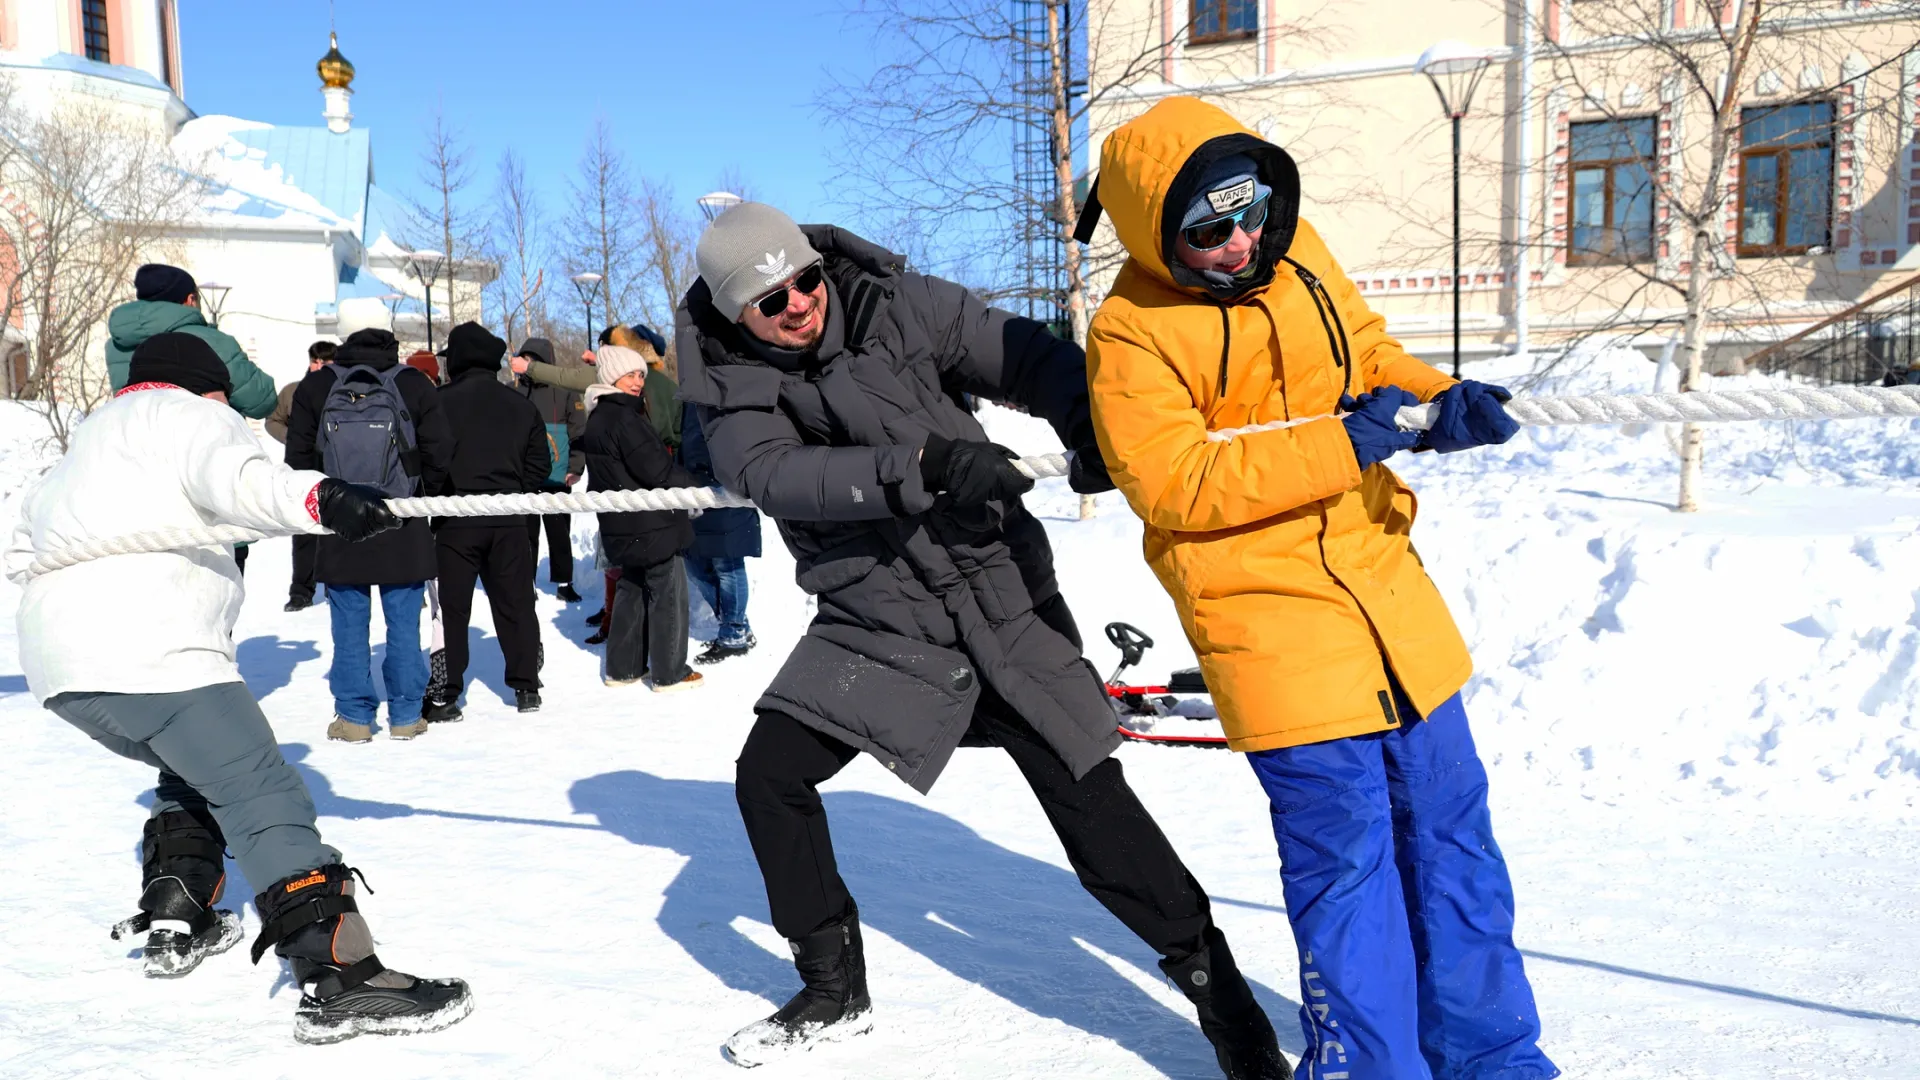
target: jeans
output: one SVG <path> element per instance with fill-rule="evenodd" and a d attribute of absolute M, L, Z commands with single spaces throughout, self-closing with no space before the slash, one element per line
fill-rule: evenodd
<path fill-rule="evenodd" d="M 326 597 L 330 609 L 334 655 L 328 677 L 337 716 L 356 723 L 371 724 L 378 713 L 379 697 L 372 680 L 370 633 L 372 586 L 327 585 Z M 389 721 L 407 723 L 418 719 L 428 678 L 428 665 L 421 650 L 420 619 L 425 583 L 378 586 L 386 633 L 386 652 L 381 671 L 389 702 Z"/>
<path fill-rule="evenodd" d="M 338 852 L 320 841 L 313 801 L 298 772 L 284 759 L 268 721 L 244 683 L 235 682 L 164 694 L 62 693 L 46 702 L 48 708 L 113 752 L 160 770 L 152 815 L 175 811 L 210 812 L 249 885 L 256 891 L 293 874 L 341 860 Z"/>
<path fill-rule="evenodd" d="M 1426 1080 L 1542 1080 L 1560 1073 L 1539 1049 L 1540 1022 L 1520 954 L 1513 943 L 1514 897 L 1506 866 L 1491 829 L 1486 778 L 1457 695 L 1423 719 L 1402 699 L 1398 728 L 1319 743 L 1249 753 L 1248 759 L 1270 799 L 1273 825 L 1280 850 L 1284 896 L 1299 952 L 1305 1053 L 1298 1075 L 1303 1080 L 1333 1080 L 1338 1077 Z"/>
<path fill-rule="evenodd" d="M 746 643 L 752 631 L 747 618 L 748 580 L 744 557 L 703 557 L 690 555 L 686 557 L 688 576 L 694 589 L 713 612 L 718 623 L 717 641 L 726 645 L 740 645 Z"/>

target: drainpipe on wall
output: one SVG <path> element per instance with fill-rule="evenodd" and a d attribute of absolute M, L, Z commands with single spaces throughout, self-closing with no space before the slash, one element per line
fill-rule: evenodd
<path fill-rule="evenodd" d="M 1519 88 L 1520 101 L 1518 150 L 1519 162 L 1516 200 L 1517 236 L 1518 242 L 1515 259 L 1514 354 L 1523 356 L 1529 352 L 1529 321 L 1531 217 L 1531 186 L 1534 133 L 1532 102 L 1533 85 L 1534 37 L 1531 17 L 1533 0 L 1519 0 L 1522 15 Z"/>

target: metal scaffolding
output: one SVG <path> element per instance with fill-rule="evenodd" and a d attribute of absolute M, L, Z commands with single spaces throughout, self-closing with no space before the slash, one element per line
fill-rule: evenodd
<path fill-rule="evenodd" d="M 1061 180 L 1055 144 L 1065 107 L 1085 86 L 1084 75 L 1075 69 L 1074 37 L 1079 31 L 1085 0 L 1009 0 L 1010 72 L 1016 114 L 1013 126 L 1012 168 L 1020 202 L 1016 208 L 1018 240 L 1014 278 L 1026 316 L 1047 323 L 1064 336 L 1069 336 L 1065 234 L 1071 223 L 1061 222 Z M 1059 20 L 1050 33 L 1049 17 Z M 1063 85 L 1067 101 L 1059 99 Z"/>

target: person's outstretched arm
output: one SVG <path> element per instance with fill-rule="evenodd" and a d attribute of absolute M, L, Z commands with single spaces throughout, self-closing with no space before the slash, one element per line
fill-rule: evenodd
<path fill-rule="evenodd" d="M 776 518 L 799 521 L 861 521 L 921 513 L 933 506 L 933 495 L 926 490 L 919 466 L 920 446 L 832 447 L 805 445 L 788 417 L 776 408 L 723 410 L 701 405 L 699 419 L 716 476 L 727 489 L 747 496 L 764 512 Z"/>
<path fill-rule="evenodd" d="M 596 382 L 596 373 L 591 367 L 568 368 L 529 359 L 525 376 L 536 382 L 557 386 L 582 393 Z"/>
<path fill-rule="evenodd" d="M 216 350 L 228 370 L 233 387 L 228 400 L 232 408 L 248 418 L 265 419 L 273 413 L 278 403 L 278 389 L 272 378 L 251 361 L 235 338 L 216 329 L 204 328 L 203 336 Z"/>
<path fill-rule="evenodd" d="M 1092 444 L 1085 357 L 1080 347 L 1051 333 L 1042 323 L 990 306 L 961 285 L 942 279 L 907 273 L 893 302 L 907 304 L 931 340 L 946 386 L 990 400 L 1013 404 L 1049 422 L 1067 449 L 1078 449 Z"/>
<path fill-rule="evenodd" d="M 1257 432 L 1224 441 L 1209 441 L 1207 424 L 1187 387 L 1150 341 L 1111 321 L 1097 324 L 1090 334 L 1088 357 L 1093 422 L 1110 475 L 1138 515 L 1150 525 L 1177 531 L 1204 531 L 1229 528 L 1268 518 L 1359 486 L 1360 467 L 1345 427 L 1338 418 L 1325 417 L 1282 429 Z"/>
<path fill-rule="evenodd" d="M 205 408 L 197 408 L 192 423 L 179 425 L 176 444 L 168 449 L 175 457 L 178 478 L 188 499 L 216 524 L 229 524 L 271 532 L 316 533 L 322 531 L 318 521 L 318 504 L 314 489 L 325 477 L 321 473 L 296 469 L 271 460 L 245 423 L 226 406 L 207 401 Z"/>

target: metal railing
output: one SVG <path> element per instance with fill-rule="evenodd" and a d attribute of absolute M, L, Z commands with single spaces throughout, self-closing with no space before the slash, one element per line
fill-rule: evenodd
<path fill-rule="evenodd" d="M 1833 385 L 1896 384 L 1920 380 L 1920 275 L 1907 279 L 1747 358 L 1748 370 L 1769 373 L 1787 373 L 1817 384 Z"/>

